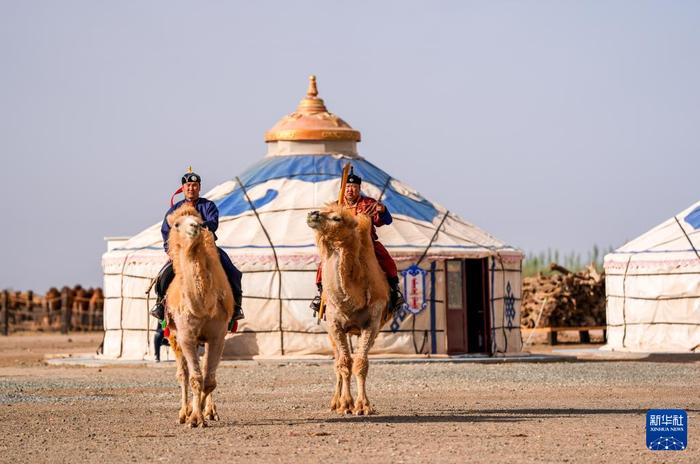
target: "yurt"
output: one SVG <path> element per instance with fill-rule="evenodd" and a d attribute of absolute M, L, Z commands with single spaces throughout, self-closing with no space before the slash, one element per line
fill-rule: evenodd
<path fill-rule="evenodd" d="M 235 334 L 228 334 L 224 357 L 244 358 L 332 354 L 323 322 L 316 319 L 308 305 L 317 292 L 314 280 L 319 261 L 312 231 L 306 224 L 307 213 L 338 197 L 342 169 L 347 162 L 362 179 L 362 194 L 379 199 L 392 212 L 393 224 L 378 228 L 379 239 L 396 259 L 407 305 L 384 327 L 373 348 L 373 354 L 406 355 L 451 355 L 474 354 L 496 355 L 521 351 L 522 343 L 519 322 L 522 252 L 500 241 L 441 206 L 426 199 L 357 153 L 360 132 L 327 110 L 312 75 L 307 93 L 294 112 L 284 117 L 265 134 L 268 154 L 246 171 L 217 186 L 203 196 L 215 202 L 220 212 L 217 244 L 225 250 L 243 274 L 243 307 L 246 315 Z M 165 262 L 159 223 L 120 243 L 111 243 L 102 260 L 105 294 L 105 335 L 102 357 L 145 360 L 153 356 L 152 340 L 157 321 L 148 315 L 155 298 L 150 282 Z"/>
<path fill-rule="evenodd" d="M 611 350 L 647 352 L 691 352 L 700 350 L 700 201 L 616 250 L 605 257 L 607 313 L 607 345 L 603 348 Z"/>

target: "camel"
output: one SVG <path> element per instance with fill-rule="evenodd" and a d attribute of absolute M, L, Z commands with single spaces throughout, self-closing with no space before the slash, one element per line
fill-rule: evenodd
<path fill-rule="evenodd" d="M 181 424 L 186 423 L 191 427 L 207 426 L 205 419 L 218 420 L 219 418 L 211 392 L 216 388 L 216 370 L 222 355 L 228 323 L 232 316 L 234 304 L 232 292 L 219 258 L 213 235 L 204 225 L 199 213 L 192 206 L 181 206 L 166 219 L 172 228 L 169 237 L 169 255 L 173 261 L 175 276 L 166 293 L 170 333 L 169 341 L 176 355 L 177 375 L 181 388 L 181 406 L 178 417 Z M 201 369 L 197 349 L 200 342 L 204 342 L 204 354 Z M 192 401 L 188 406 L 188 383 L 192 390 Z"/>
<path fill-rule="evenodd" d="M 321 211 L 310 212 L 307 217 L 307 225 L 315 231 L 316 241 L 323 265 L 323 290 L 326 303 L 326 314 L 327 328 L 334 355 L 336 380 L 334 393 L 330 406 L 331 410 L 341 414 L 369 415 L 375 413 L 366 394 L 365 385 L 369 365 L 368 354 L 380 329 L 391 318 L 388 310 L 389 288 L 386 277 L 377 260 L 372 243 L 370 218 L 363 214 L 355 216 L 347 209 L 334 203 L 328 205 Z M 359 335 L 359 341 L 354 358 L 351 357 L 348 335 Z M 356 377 L 358 391 L 357 398 L 353 403 L 351 391 L 351 372 Z"/>

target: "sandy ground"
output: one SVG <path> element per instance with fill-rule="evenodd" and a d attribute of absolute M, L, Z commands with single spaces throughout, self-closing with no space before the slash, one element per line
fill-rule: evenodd
<path fill-rule="evenodd" d="M 102 335 L 15 335 L 0 338 L 0 462 L 166 462 L 201 459 L 211 462 L 400 462 L 562 462 L 577 463 L 700 462 L 700 439 L 697 424 L 700 413 L 700 358 L 692 356 L 649 361 L 569 362 L 496 364 L 374 364 L 370 369 L 368 392 L 379 414 L 368 417 L 340 417 L 325 410 L 333 389 L 330 363 L 258 362 L 229 363 L 219 370 L 217 396 L 221 420 L 204 429 L 189 429 L 177 424 L 178 393 L 173 362 L 145 366 L 61 367 L 44 365 L 44 354 L 94 352 Z M 648 408 L 680 408 L 689 411 L 689 449 L 681 452 L 652 452 L 645 449 L 645 413 Z"/>

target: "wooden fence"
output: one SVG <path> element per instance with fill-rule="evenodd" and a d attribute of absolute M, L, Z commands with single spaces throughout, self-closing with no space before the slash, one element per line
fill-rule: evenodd
<path fill-rule="evenodd" d="M 103 317 L 104 297 L 101 289 L 90 289 L 86 290 L 77 285 L 75 288 L 64 287 L 60 292 L 54 288 L 50 289 L 45 295 L 38 295 L 31 291 L 23 292 L 16 292 L 5 290 L 0 294 L 0 334 L 5 335 L 19 331 L 59 331 L 64 334 L 73 331 L 103 331 Z"/>

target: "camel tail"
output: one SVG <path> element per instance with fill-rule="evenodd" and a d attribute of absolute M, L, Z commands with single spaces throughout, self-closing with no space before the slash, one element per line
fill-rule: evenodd
<path fill-rule="evenodd" d="M 176 335 L 175 331 L 171 330 L 169 336 L 167 337 L 171 348 L 176 354 L 181 353 L 181 349 L 178 343 L 177 342 Z"/>
<path fill-rule="evenodd" d="M 382 327 L 388 323 L 393 317 L 393 313 L 391 312 L 388 303 L 387 305 L 382 313 L 380 327 Z"/>

